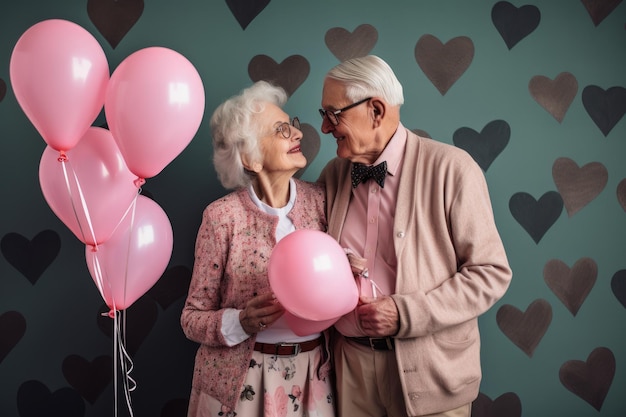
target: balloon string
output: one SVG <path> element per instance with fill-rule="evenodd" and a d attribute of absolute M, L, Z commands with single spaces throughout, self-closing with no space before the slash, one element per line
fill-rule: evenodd
<path fill-rule="evenodd" d="M 124 304 L 126 304 L 127 285 L 127 281 L 129 273 L 130 258 L 132 241 L 134 227 L 135 223 L 136 209 L 137 201 L 139 194 L 138 193 L 129 207 L 129 210 L 132 210 L 131 215 L 131 219 L 129 227 L 128 240 L 127 250 L 126 255 L 126 261 L 124 273 L 124 291 L 123 296 Z"/>
<path fill-rule="evenodd" d="M 125 399 L 128 411 L 131 417 L 134 415 L 132 405 L 131 392 L 135 390 L 137 386 L 136 382 L 130 375 L 134 367 L 133 362 L 126 348 L 126 316 L 124 310 L 117 310 L 113 309 L 108 314 L 112 316 L 114 321 L 114 363 L 115 417 L 118 417 L 118 370 L 117 366 L 119 357 L 120 372 L 123 376 L 122 383 L 122 387 L 124 391 Z"/>
<path fill-rule="evenodd" d="M 77 188 L 81 204 L 95 247 L 97 249 L 97 241 L 85 199 L 79 180 L 68 159 L 65 153 L 61 152 L 58 159 L 62 166 L 65 181 L 73 212 L 78 224 L 83 241 L 86 241 L 85 233 L 78 214 L 72 191 L 68 172 L 68 168 L 70 170 Z"/>

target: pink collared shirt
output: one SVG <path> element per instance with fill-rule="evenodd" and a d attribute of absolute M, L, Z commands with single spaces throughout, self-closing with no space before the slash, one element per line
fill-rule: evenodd
<path fill-rule="evenodd" d="M 404 151 L 407 138 L 405 128 L 400 124 L 395 133 L 375 163 L 387 162 L 387 175 L 383 189 L 373 179 L 363 183 L 352 189 L 352 195 L 348 208 L 348 212 L 340 238 L 341 246 L 352 251 L 367 260 L 368 278 L 357 278 L 360 288 L 361 295 L 369 296 L 388 295 L 393 294 L 395 290 L 397 263 L 393 242 L 393 226 L 397 196 Z M 340 319 L 334 326 L 345 336 L 364 336 L 363 332 L 359 326 L 354 313 L 349 313 Z"/>

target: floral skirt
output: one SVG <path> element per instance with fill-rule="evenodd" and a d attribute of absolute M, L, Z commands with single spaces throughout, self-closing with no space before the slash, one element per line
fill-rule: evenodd
<path fill-rule="evenodd" d="M 327 379 L 319 380 L 317 372 L 321 359 L 321 346 L 310 351 L 301 353 L 293 357 L 276 356 L 255 351 L 251 359 L 245 381 L 241 391 L 239 400 L 234 410 L 224 406 L 219 401 L 205 393 L 200 393 L 198 398 L 190 401 L 189 417 L 326 417 L 335 417 L 332 381 Z"/>

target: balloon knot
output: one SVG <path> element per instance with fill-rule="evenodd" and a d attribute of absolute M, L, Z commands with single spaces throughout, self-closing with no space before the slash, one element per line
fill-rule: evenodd
<path fill-rule="evenodd" d="M 134 185 L 138 188 L 139 188 L 146 183 L 145 179 L 143 178 L 138 177 L 138 178 L 134 180 Z"/>
<path fill-rule="evenodd" d="M 60 162 L 64 162 L 67 161 L 68 158 L 65 152 L 66 151 L 59 151 L 58 161 Z"/>

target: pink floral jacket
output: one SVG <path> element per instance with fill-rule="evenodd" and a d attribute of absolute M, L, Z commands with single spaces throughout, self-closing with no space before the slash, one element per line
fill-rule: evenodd
<path fill-rule="evenodd" d="M 196 242 L 194 267 L 188 295 L 182 312 L 181 323 L 185 336 L 200 344 L 196 357 L 193 377 L 191 401 L 202 391 L 217 399 L 223 404 L 234 409 L 252 355 L 255 335 L 233 347 L 227 346 L 221 331 L 223 311 L 227 308 L 242 309 L 253 296 L 271 291 L 267 274 L 267 265 L 272 249 L 276 245 L 275 235 L 278 219 L 259 210 L 250 199 L 247 189 L 239 189 L 212 203 L 205 209 Z M 327 231 L 327 224 L 325 214 L 325 193 L 322 185 L 296 180 L 297 197 L 293 208 L 288 215 L 297 229 L 311 229 Z M 321 372 L 329 372 L 328 360 L 324 368 Z"/>

